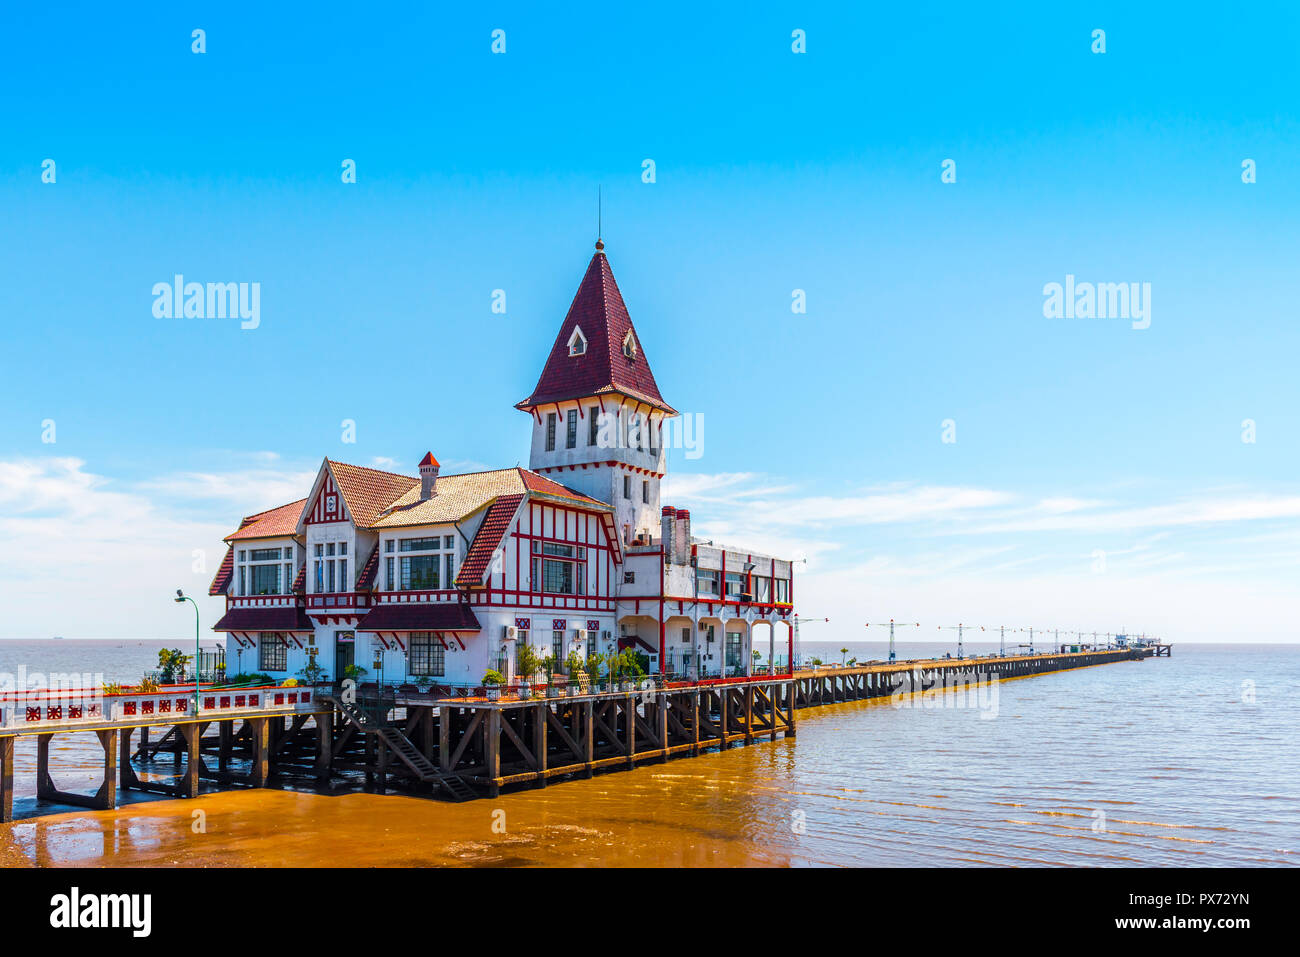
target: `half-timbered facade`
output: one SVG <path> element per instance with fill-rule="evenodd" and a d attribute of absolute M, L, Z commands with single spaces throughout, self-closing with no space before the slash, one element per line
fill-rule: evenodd
<path fill-rule="evenodd" d="M 382 682 L 477 686 L 488 668 L 514 678 L 521 643 L 556 659 L 633 647 L 647 656 L 652 670 L 695 677 L 752 673 L 757 663 L 787 665 L 792 652 L 793 566 L 786 560 L 698 541 L 691 536 L 689 512 L 659 504 L 666 459 L 664 420 L 677 414 L 662 397 L 599 242 L 534 391 L 517 405 L 532 422 L 530 466 L 445 476 L 431 452 L 407 476 L 325 459 L 305 499 L 247 517 L 226 540 L 227 553 L 209 591 L 226 597 L 227 609 L 214 629 L 226 633 L 229 672 L 341 677 L 347 674 Z"/>

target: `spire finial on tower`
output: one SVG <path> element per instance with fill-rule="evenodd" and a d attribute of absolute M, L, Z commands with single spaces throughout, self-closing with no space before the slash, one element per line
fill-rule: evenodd
<path fill-rule="evenodd" d="M 604 248 L 602 237 L 603 231 L 603 223 L 602 188 L 598 184 L 598 238 L 595 247 L 598 251 L 602 251 Z"/>

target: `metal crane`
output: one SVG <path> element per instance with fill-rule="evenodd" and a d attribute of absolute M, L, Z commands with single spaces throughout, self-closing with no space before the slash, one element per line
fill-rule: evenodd
<path fill-rule="evenodd" d="M 896 660 L 895 647 L 895 630 L 896 622 L 892 619 L 887 623 L 874 623 L 878 627 L 889 627 L 889 656 L 888 660 L 892 662 Z M 920 627 L 919 623 L 899 623 L 898 627 L 907 627 L 911 626 Z M 865 627 L 871 627 L 873 623 L 867 623 Z"/>
<path fill-rule="evenodd" d="M 959 626 L 938 626 L 939 630 L 958 630 L 958 659 L 964 658 L 963 641 L 963 634 L 964 624 L 959 623 Z M 971 628 L 979 627 L 980 631 L 984 631 L 983 626 L 976 626 L 972 625 Z"/>

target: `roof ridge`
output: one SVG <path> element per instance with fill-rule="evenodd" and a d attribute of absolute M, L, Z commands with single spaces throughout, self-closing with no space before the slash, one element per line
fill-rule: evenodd
<path fill-rule="evenodd" d="M 383 475 L 406 479 L 413 482 L 420 482 L 419 477 L 401 473 L 392 472 L 367 466 L 357 465 L 337 460 L 332 460 L 326 457 L 326 461 L 331 465 L 341 465 L 351 468 L 359 469 Z"/>
<path fill-rule="evenodd" d="M 244 517 L 242 520 L 245 523 L 251 523 L 262 517 L 278 510 L 301 504 L 306 502 L 307 498 L 303 497 L 302 499 L 297 500 L 260 511 Z"/>

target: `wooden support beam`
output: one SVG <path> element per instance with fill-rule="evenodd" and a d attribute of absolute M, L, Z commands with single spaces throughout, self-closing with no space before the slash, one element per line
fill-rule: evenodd
<path fill-rule="evenodd" d="M 583 704 L 583 716 L 581 720 L 581 736 L 584 755 L 584 761 L 586 765 L 586 775 L 589 779 L 593 775 L 592 764 L 594 760 L 594 699 L 587 699 Z"/>
<path fill-rule="evenodd" d="M 323 713 L 318 713 L 314 716 L 317 727 L 317 752 L 315 764 L 316 776 L 319 782 L 328 780 L 332 772 L 334 711 Z"/>
<path fill-rule="evenodd" d="M 245 722 L 249 730 L 252 743 L 252 765 L 250 771 L 250 784 L 255 788 L 265 787 L 269 774 L 269 735 L 268 718 L 252 718 Z"/>
<path fill-rule="evenodd" d="M 489 796 L 495 798 L 499 796 L 499 786 L 497 782 L 500 777 L 500 748 L 502 721 L 502 716 L 500 708 L 492 708 L 487 712 L 488 720 L 483 722 L 484 748 L 486 775 L 489 781 Z"/>
<path fill-rule="evenodd" d="M 0 823 L 7 823 L 13 821 L 13 804 L 14 790 L 13 777 L 15 746 L 15 736 L 0 737 Z"/>
<path fill-rule="evenodd" d="M 657 698 L 655 708 L 656 727 L 661 751 L 661 761 L 666 762 L 668 758 L 668 720 L 670 708 L 669 700 L 662 692 Z"/>
<path fill-rule="evenodd" d="M 176 725 L 186 753 L 186 765 L 184 774 L 177 781 L 177 796 L 184 798 L 197 798 L 199 793 L 199 771 L 200 767 L 199 750 L 200 735 L 198 725 L 192 724 Z"/>
<path fill-rule="evenodd" d="M 474 716 L 465 729 L 458 744 L 453 752 L 449 766 L 443 770 L 453 770 L 458 767 L 461 758 L 471 743 L 476 732 L 480 731 L 486 745 L 487 723 L 484 716 L 487 712 L 482 709 L 475 709 Z"/>
<path fill-rule="evenodd" d="M 627 763 L 629 768 L 634 767 L 636 750 L 636 729 L 637 721 L 636 709 L 637 705 L 635 697 L 629 694 L 624 697 L 624 707 L 626 726 L 626 743 Z"/>
<path fill-rule="evenodd" d="M 546 787 L 546 773 L 548 766 L 548 742 L 547 738 L 548 718 L 551 714 L 551 709 L 547 701 L 538 701 L 534 711 L 533 746 L 537 769 L 539 772 L 538 787 Z"/>
<path fill-rule="evenodd" d="M 451 728 L 453 717 L 453 708 L 446 706 L 439 708 L 438 733 L 439 765 L 444 772 L 450 771 L 452 766 L 451 745 Z M 429 714 L 432 714 L 432 707 Z"/>

